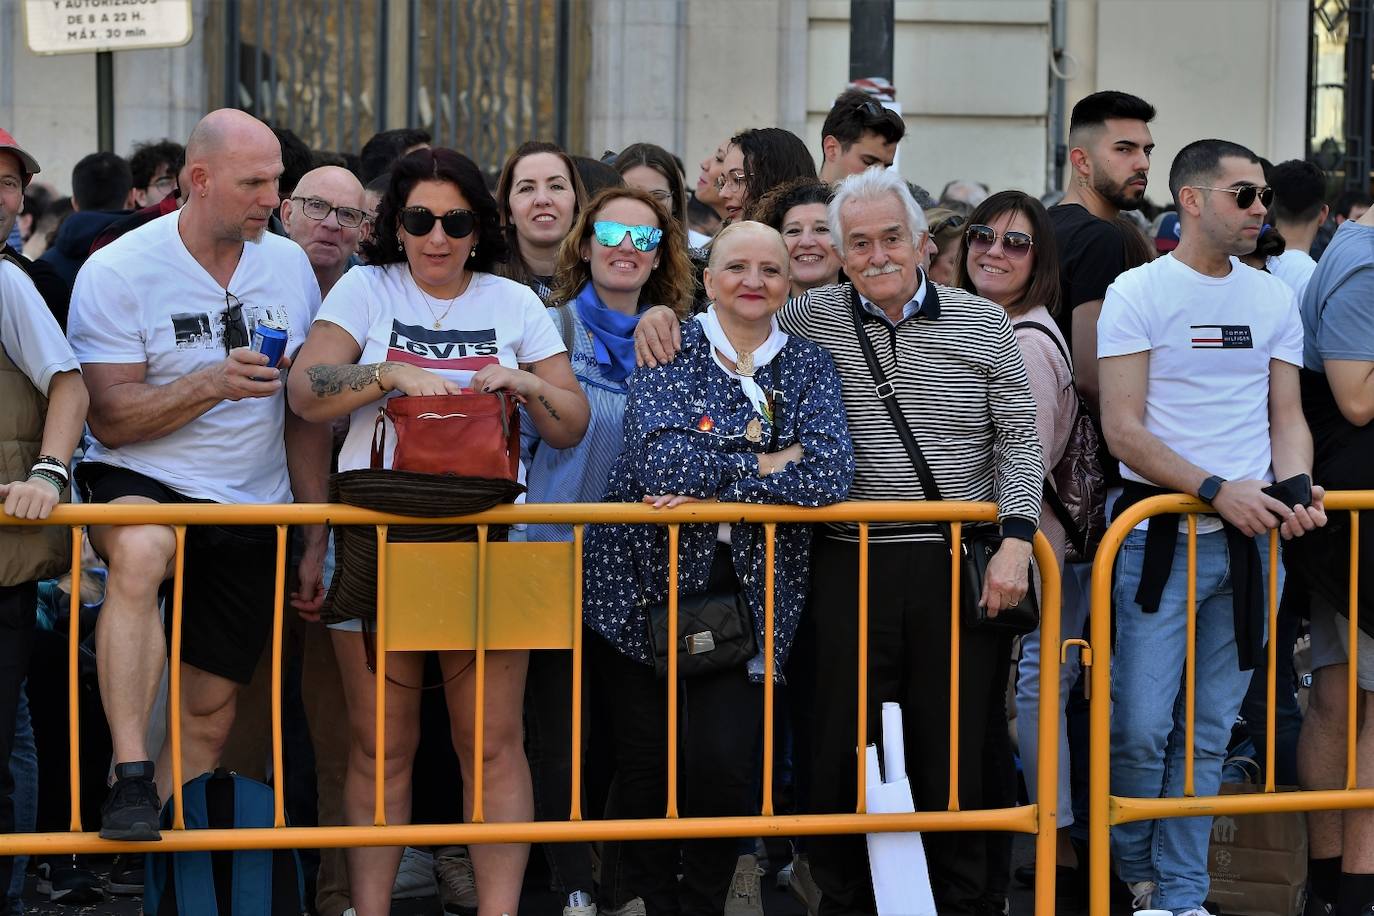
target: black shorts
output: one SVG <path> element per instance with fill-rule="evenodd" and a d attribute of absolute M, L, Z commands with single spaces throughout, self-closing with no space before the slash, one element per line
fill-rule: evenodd
<path fill-rule="evenodd" d="M 276 590 L 275 575 L 276 552 L 274 527 L 266 526 L 233 526 L 187 525 L 183 573 L 182 662 L 244 685 L 249 683 L 271 633 Z M 146 476 L 130 470 L 94 462 L 79 463 L 74 476 L 84 501 L 104 504 L 123 496 L 141 496 L 160 503 L 206 503 L 210 501 L 189 498 Z M 163 582 L 164 620 L 169 642 L 172 622 L 172 581 Z"/>

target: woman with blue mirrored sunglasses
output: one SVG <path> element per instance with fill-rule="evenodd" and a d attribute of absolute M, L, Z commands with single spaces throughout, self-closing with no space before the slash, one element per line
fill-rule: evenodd
<path fill-rule="evenodd" d="M 609 248 L 619 246 L 628 234 L 634 247 L 639 251 L 648 252 L 655 250 L 661 241 L 663 232 L 660 228 L 644 225 L 629 225 L 619 222 L 602 220 L 593 223 L 594 235 L 599 244 Z"/>

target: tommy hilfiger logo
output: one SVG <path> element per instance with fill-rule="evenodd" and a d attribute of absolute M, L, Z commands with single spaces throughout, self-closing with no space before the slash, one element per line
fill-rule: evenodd
<path fill-rule="evenodd" d="M 1193 332 L 1191 343 L 1193 349 L 1250 349 L 1254 347 L 1250 325 L 1194 325 L 1190 328 Z"/>

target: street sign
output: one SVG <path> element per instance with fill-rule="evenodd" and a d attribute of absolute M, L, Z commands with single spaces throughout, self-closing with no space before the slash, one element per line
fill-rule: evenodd
<path fill-rule="evenodd" d="M 193 32 L 191 0 L 24 0 L 26 43 L 34 53 L 45 55 L 143 49 L 180 46 L 189 42 Z"/>

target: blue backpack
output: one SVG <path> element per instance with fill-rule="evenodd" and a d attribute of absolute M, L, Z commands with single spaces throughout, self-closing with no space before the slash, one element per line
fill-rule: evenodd
<path fill-rule="evenodd" d="M 297 852 L 293 849 L 165 853 L 151 853 L 146 856 L 144 916 L 301 916 L 305 911 L 302 867 Z M 274 816 L 274 791 L 266 785 L 222 768 L 189 781 L 183 789 L 184 818 L 187 829 L 258 827 L 272 827 Z M 171 830 L 173 805 L 169 802 L 162 812 L 162 830 Z"/>

